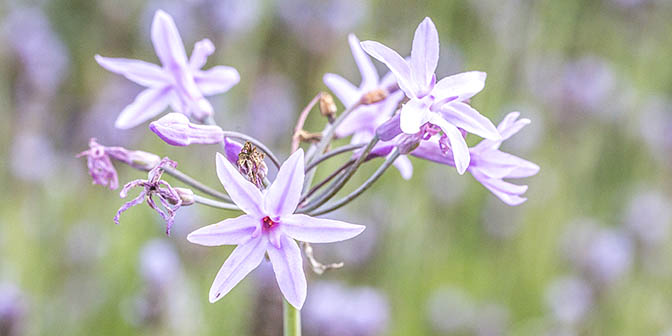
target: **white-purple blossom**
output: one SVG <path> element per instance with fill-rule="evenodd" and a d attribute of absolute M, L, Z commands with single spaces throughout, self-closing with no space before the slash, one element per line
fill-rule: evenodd
<path fill-rule="evenodd" d="M 123 75 L 130 80 L 148 88 L 136 97 L 135 101 L 123 110 L 115 122 L 115 127 L 124 129 L 132 128 L 161 113 L 169 106 L 181 113 L 202 120 L 213 114 L 213 107 L 204 96 L 226 92 L 239 81 L 239 74 L 234 68 L 226 66 L 216 66 L 208 70 L 200 70 L 205 64 L 208 56 L 216 50 L 209 38 L 197 42 L 189 60 L 187 58 L 183 43 L 173 19 L 165 12 L 158 10 L 154 17 L 151 34 L 154 47 L 163 67 L 143 61 L 119 58 L 109 58 L 96 55 L 96 61 L 107 70 Z"/>
<path fill-rule="evenodd" d="M 360 45 L 359 39 L 353 34 L 349 34 L 348 41 L 355 61 L 361 75 L 361 82 L 358 88 L 339 75 L 330 73 L 325 74 L 323 79 L 328 88 L 336 95 L 346 108 L 350 108 L 359 102 L 368 93 L 378 89 L 386 90 L 390 87 L 395 85 L 394 75 L 390 72 L 381 80 L 375 67 Z M 359 106 L 346 117 L 335 131 L 337 137 L 352 136 L 351 143 L 356 144 L 367 143 L 375 136 L 377 128 L 388 120 L 393 115 L 404 96 L 402 92 L 397 90 L 396 92 L 388 93 L 387 97 L 380 102 Z M 401 156 L 393 163 L 404 179 L 410 179 L 413 170 L 410 160 L 405 156 Z M 386 146 L 381 142 L 377 147 Z"/>
<path fill-rule="evenodd" d="M 493 140 L 499 140 L 500 136 L 493 124 L 485 117 L 466 103 L 472 97 L 484 88 L 486 73 L 475 71 L 467 72 L 447 77 L 437 82 L 435 72 L 439 57 L 439 46 L 438 33 L 431 19 L 425 18 L 415 32 L 410 60 L 405 60 L 395 51 L 378 42 L 372 41 L 365 41 L 361 43 L 363 49 L 372 56 L 385 64 L 394 74 L 400 88 L 410 100 L 401 108 L 398 133 L 415 134 L 424 134 L 423 126 L 430 124 L 435 126 L 445 135 L 445 141 L 453 155 L 458 173 L 463 174 L 469 165 L 470 155 L 463 133 L 459 129 Z"/>
<path fill-rule="evenodd" d="M 217 144 L 222 142 L 224 138 L 223 130 L 219 126 L 213 125 L 206 125 L 191 123 L 188 117 L 180 113 L 169 113 L 163 117 L 150 123 L 148 128 L 168 144 L 175 146 L 187 146 L 193 144 Z"/>
<path fill-rule="evenodd" d="M 206 246 L 231 245 L 238 245 L 220 269 L 212 285 L 209 296 L 211 302 L 217 301 L 225 295 L 250 272 L 259 265 L 267 253 L 272 264 L 280 290 L 291 305 L 299 309 L 303 306 L 306 296 L 307 288 L 301 253 L 298 245 L 294 239 L 312 243 L 321 243 L 334 242 L 349 239 L 359 234 L 364 230 L 364 226 L 345 223 L 339 221 L 315 218 L 302 214 L 294 214 L 300 200 L 304 177 L 304 159 L 303 150 L 299 149 L 282 165 L 274 181 L 269 188 L 262 192 L 253 184 L 244 178 L 232 164 L 222 154 L 217 154 L 216 165 L 218 177 L 235 204 L 247 214 L 201 228 L 189 234 L 187 238 L 190 242 Z"/>

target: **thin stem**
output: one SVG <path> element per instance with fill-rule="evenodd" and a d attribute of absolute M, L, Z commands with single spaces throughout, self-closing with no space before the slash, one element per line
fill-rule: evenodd
<path fill-rule="evenodd" d="M 227 202 L 232 202 L 231 198 L 227 195 L 223 193 L 211 188 L 188 175 L 175 168 L 166 167 L 162 169 L 166 172 L 165 173 L 190 186 L 204 193 Z"/>
<path fill-rule="evenodd" d="M 285 300 L 283 298 L 283 336 L 301 336 L 301 326 L 300 311 L 291 305 Z"/>
<path fill-rule="evenodd" d="M 354 174 L 361 164 L 363 163 L 370 152 L 379 140 L 376 134 L 372 139 L 364 150 L 353 164 L 342 177 L 333 182 L 324 193 L 319 196 L 304 207 L 300 208 L 297 212 L 306 213 L 315 209 L 323 204 L 333 197 L 349 180 Z"/>
<path fill-rule="evenodd" d="M 306 172 L 314 168 L 319 164 L 324 161 L 339 154 L 359 149 L 367 145 L 365 142 L 360 144 L 353 144 L 342 146 L 336 149 L 330 151 L 321 156 L 317 159 L 310 163 L 306 168 Z"/>
<path fill-rule="evenodd" d="M 194 195 L 194 202 L 208 206 L 221 209 L 232 210 L 240 210 L 236 205 L 228 203 L 218 201 L 214 200 L 198 195 Z"/>
<path fill-rule="evenodd" d="M 322 139 L 317 145 L 312 153 L 309 153 L 309 160 L 306 162 L 311 162 L 315 157 L 317 155 L 322 155 L 328 145 L 334 137 L 334 133 L 337 128 L 347 117 L 350 114 L 357 108 L 362 104 L 358 100 L 358 102 L 351 106 L 342 113 L 339 117 L 335 119 L 333 123 L 327 125 L 322 133 L 323 134 Z"/>
<path fill-rule="evenodd" d="M 400 155 L 398 148 L 394 148 L 392 152 L 388 156 L 382 165 L 378 168 L 374 174 L 370 177 L 358 188 L 343 198 L 316 211 L 309 214 L 312 216 L 318 216 L 336 210 L 352 201 L 373 185 L 394 162 Z"/>
<path fill-rule="evenodd" d="M 312 196 L 316 191 L 323 187 L 327 183 L 337 176 L 355 162 L 355 160 L 350 160 L 343 165 L 335 171 L 333 172 L 326 178 L 322 181 L 316 185 L 301 198 L 300 204 L 305 201 L 308 197 Z"/>
<path fill-rule="evenodd" d="M 279 169 L 280 165 L 279 161 L 270 149 L 266 146 L 260 141 L 254 138 L 249 136 L 242 133 L 231 131 L 224 131 L 224 138 L 235 138 L 249 142 L 258 148 L 266 154 L 275 166 Z"/>
<path fill-rule="evenodd" d="M 322 91 L 314 97 L 302 111 L 295 127 L 293 137 L 292 135 L 291 153 L 295 152 L 299 148 L 300 142 L 300 134 L 306 121 L 309 114 L 312 109 L 322 96 Z"/>

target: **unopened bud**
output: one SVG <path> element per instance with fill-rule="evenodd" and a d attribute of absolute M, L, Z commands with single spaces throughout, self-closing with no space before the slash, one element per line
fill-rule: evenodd
<path fill-rule="evenodd" d="M 195 200 L 194 199 L 194 193 L 191 189 L 178 187 L 173 188 L 177 193 L 182 201 L 181 205 L 184 206 L 190 205 L 194 204 Z"/>
<path fill-rule="evenodd" d="M 264 185 L 263 182 L 268 172 L 268 169 L 264 161 L 265 154 L 261 152 L 254 146 L 250 142 L 246 142 L 243 146 L 238 156 L 237 166 L 239 171 L 251 182 L 256 185 L 259 189 L 263 189 Z"/>
<path fill-rule="evenodd" d="M 188 117 L 180 113 L 169 113 L 163 117 L 150 123 L 149 128 L 163 140 L 168 144 L 176 146 L 187 146 L 191 144 L 216 144 L 223 141 L 223 131 L 220 127 L 213 125 L 202 125 L 191 123 Z"/>
<path fill-rule="evenodd" d="M 383 100 L 388 96 L 388 92 L 386 90 L 378 88 L 370 91 L 363 95 L 360 101 L 362 105 L 368 105 L 373 104 L 379 102 Z"/>
<path fill-rule="evenodd" d="M 319 104 L 319 108 L 322 115 L 328 118 L 329 121 L 332 122 L 337 111 L 337 107 L 332 96 L 326 92 L 322 92 L 320 95 Z"/>
<path fill-rule="evenodd" d="M 125 163 L 137 169 L 146 170 L 150 170 L 156 166 L 161 160 L 159 156 L 148 152 L 137 150 L 129 150 L 122 147 L 106 147 L 106 152 L 110 157 L 114 159 Z"/>

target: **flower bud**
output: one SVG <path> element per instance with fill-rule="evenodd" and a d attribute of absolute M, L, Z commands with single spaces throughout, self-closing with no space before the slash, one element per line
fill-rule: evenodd
<path fill-rule="evenodd" d="M 378 88 L 370 91 L 363 95 L 360 101 L 362 105 L 368 105 L 373 104 L 379 102 L 383 100 L 388 96 L 388 92 L 386 90 Z"/>
<path fill-rule="evenodd" d="M 332 121 L 337 111 L 337 107 L 332 96 L 325 92 L 320 93 L 319 106 L 320 111 L 323 116 L 327 117 L 330 122 Z"/>
<path fill-rule="evenodd" d="M 137 150 L 129 150 L 125 148 L 116 146 L 114 147 L 106 147 L 105 150 L 107 155 L 114 159 L 125 163 L 136 169 L 150 170 L 158 164 L 162 160 L 159 156 L 148 152 Z"/>
<path fill-rule="evenodd" d="M 182 202 L 181 206 L 185 206 L 194 204 L 195 200 L 194 199 L 194 193 L 191 189 L 178 187 L 175 187 L 174 190 L 176 191 L 180 198 Z"/>
<path fill-rule="evenodd" d="M 213 125 L 202 125 L 190 123 L 188 117 L 180 113 L 170 113 L 151 123 L 149 128 L 168 144 L 176 146 L 187 146 L 191 144 L 216 144 L 223 141 L 223 132 L 220 127 Z"/>

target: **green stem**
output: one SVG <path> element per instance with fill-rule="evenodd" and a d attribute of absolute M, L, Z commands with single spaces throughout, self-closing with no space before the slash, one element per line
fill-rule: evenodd
<path fill-rule="evenodd" d="M 283 336 L 301 336 L 301 328 L 300 311 L 292 306 L 287 301 L 283 299 Z"/>

